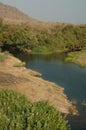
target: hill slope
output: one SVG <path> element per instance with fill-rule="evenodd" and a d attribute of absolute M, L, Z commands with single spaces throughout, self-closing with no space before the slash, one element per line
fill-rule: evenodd
<path fill-rule="evenodd" d="M 39 21 L 32 18 L 26 15 L 14 7 L 9 6 L 1 3 L 0 6 L 0 17 L 4 18 L 3 19 L 3 21 L 2 18 L 0 24 L 1 32 L 0 39 L 1 44 L 0 46 L 2 50 L 7 50 L 11 51 L 11 49 L 13 54 L 13 50 L 21 51 L 25 52 L 29 50 L 30 52 L 37 53 L 48 53 L 60 51 L 60 52 L 67 51 L 73 52 L 74 51 L 79 51 L 85 49 L 86 49 L 86 25 L 75 25 L 62 23 L 44 22 Z M 15 25 L 19 24 L 18 25 L 20 26 L 14 26 Z M 3 22 L 5 19 L 6 23 L 4 22 Z M 11 27 L 9 24 L 13 25 Z M 8 23 L 9 23 L 8 25 L 7 24 Z"/>
<path fill-rule="evenodd" d="M 32 20 L 32 18 L 22 12 L 18 9 L 14 7 L 7 5 L 6 5 L 2 3 L 0 3 L 0 17 L 1 17 L 7 21 L 10 22 L 8 21 L 13 22 L 13 21 L 16 22 L 14 21 L 19 22 L 17 21 L 22 22 L 26 22 L 30 20 Z"/>
<path fill-rule="evenodd" d="M 43 29 L 41 28 L 46 29 L 52 29 L 52 31 L 54 27 L 57 26 L 65 25 L 67 24 L 61 23 L 55 22 L 57 23 L 51 22 L 43 22 L 35 19 L 25 14 L 21 11 L 15 7 L 8 5 L 6 5 L 2 3 L 0 3 L 0 17 L 3 18 L 4 21 L 9 24 L 23 24 L 21 23 L 28 25 L 37 29 Z"/>

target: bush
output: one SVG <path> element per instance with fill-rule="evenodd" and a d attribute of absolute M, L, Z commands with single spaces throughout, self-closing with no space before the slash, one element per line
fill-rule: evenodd
<path fill-rule="evenodd" d="M 52 27 L 54 30 L 42 29 L 42 28 L 39 30 L 31 28 L 28 26 L 14 25 L 10 25 L 3 23 L 3 21 L 1 18 L 0 23 L 0 48 L 3 50 L 7 50 L 12 53 L 15 53 L 17 50 L 17 54 L 19 52 L 25 52 L 25 50 L 31 50 L 35 52 L 41 53 L 45 52 L 44 53 L 50 50 L 51 50 L 52 53 L 52 50 L 62 50 L 64 51 L 66 49 L 70 51 L 77 51 L 81 50 L 86 49 L 86 26 L 79 26 L 67 25 L 63 26 L 63 25 L 55 27 L 54 28 L 52 24 Z"/>
<path fill-rule="evenodd" d="M 68 126 L 66 121 L 62 117 L 62 116 L 54 107 L 50 106 L 49 105 L 47 102 L 41 102 L 33 103 L 33 104 L 27 100 L 27 98 L 20 94 L 12 90 L 4 89 L 0 89 L 0 130 L 69 130 L 69 126 Z"/>

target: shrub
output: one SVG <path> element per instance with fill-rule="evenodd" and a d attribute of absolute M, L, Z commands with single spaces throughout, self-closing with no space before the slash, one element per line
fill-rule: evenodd
<path fill-rule="evenodd" d="M 63 26 L 63 25 L 55 27 L 54 28 L 52 24 L 52 26 L 54 30 L 42 29 L 38 30 L 34 28 L 34 29 L 28 26 L 14 25 L 10 25 L 5 23 L 4 24 L 2 19 L 0 19 L 0 48 L 3 50 L 7 50 L 12 53 L 19 52 L 25 52 L 25 50 L 31 50 L 35 52 L 41 53 L 46 52 L 49 50 L 64 50 L 66 49 L 70 51 L 77 51 L 81 50 L 86 49 L 86 26 L 79 26 L 67 25 Z"/>
<path fill-rule="evenodd" d="M 60 112 L 57 111 L 54 107 L 50 106 L 49 105 L 47 102 L 41 102 L 33 103 L 33 104 L 28 101 L 27 98 L 20 94 L 12 90 L 4 89 L 0 89 L 0 130 L 69 130 L 69 125 L 68 127 L 67 122 L 63 118 Z"/>

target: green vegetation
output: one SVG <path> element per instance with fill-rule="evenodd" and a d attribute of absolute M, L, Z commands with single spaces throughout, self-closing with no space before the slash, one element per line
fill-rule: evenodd
<path fill-rule="evenodd" d="M 52 24 L 52 28 L 54 29 L 41 29 L 40 27 L 39 31 L 36 27 L 35 29 L 28 26 L 22 25 L 8 25 L 4 23 L 2 19 L 0 19 L 0 48 L 3 50 L 7 50 L 13 53 L 15 51 L 27 52 L 38 53 L 45 53 L 56 52 L 60 50 L 61 51 L 77 51 L 81 50 L 86 49 L 86 27 L 85 25 L 81 26 L 65 25 L 58 26 L 60 25 L 53 26 Z"/>
<path fill-rule="evenodd" d="M 84 102 L 80 103 L 84 106 L 86 106 L 86 101 L 82 101 Z"/>
<path fill-rule="evenodd" d="M 0 53 L 0 62 L 2 62 L 6 59 L 9 54 L 6 50 L 4 53 Z"/>
<path fill-rule="evenodd" d="M 3 130 L 9 130 L 7 129 L 11 130 L 9 129 L 16 130 L 24 130 L 22 129 L 26 128 L 27 124 L 27 117 L 28 113 L 30 110 L 31 102 L 30 104 L 24 96 L 21 96 L 21 94 L 18 94 L 13 91 L 2 89 L 0 89 L 0 129 Z"/>
<path fill-rule="evenodd" d="M 86 65 L 86 50 L 81 50 L 83 51 L 72 52 L 68 54 L 65 60 L 65 61 L 70 62 L 72 62 L 77 64 L 81 67 L 85 67 Z"/>
<path fill-rule="evenodd" d="M 22 62 L 16 63 L 15 62 L 14 67 L 25 67 L 25 62 L 20 61 Z"/>
<path fill-rule="evenodd" d="M 47 102 L 41 102 L 33 103 L 33 104 L 27 100 L 28 99 L 19 93 L 12 90 L 4 89 L 0 89 L 0 130 L 53 130 L 68 130 L 70 129 L 66 120 L 65 122 L 65 118 L 62 117 L 61 113 L 57 111 L 54 107 L 50 106 L 49 105 Z"/>

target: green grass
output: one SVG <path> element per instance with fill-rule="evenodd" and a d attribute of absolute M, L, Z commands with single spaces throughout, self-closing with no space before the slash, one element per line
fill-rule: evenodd
<path fill-rule="evenodd" d="M 45 46 L 38 46 L 34 48 L 31 52 L 31 54 L 48 54 L 61 53 L 65 52 L 66 50 L 59 49 L 52 47 L 54 48 L 49 48 Z"/>
<path fill-rule="evenodd" d="M 16 63 L 15 62 L 14 67 L 25 67 L 25 62 L 19 62 L 21 63 Z"/>
<path fill-rule="evenodd" d="M 67 62 L 72 62 L 79 65 L 81 67 L 86 67 L 86 50 L 81 50 L 83 51 L 73 52 L 69 53 L 65 60 Z"/>
<path fill-rule="evenodd" d="M 34 48 L 33 47 L 32 54 L 48 54 L 52 53 L 52 50 L 50 50 L 45 46 L 38 46 Z"/>
<path fill-rule="evenodd" d="M 6 59 L 9 54 L 9 52 L 5 51 L 4 53 L 0 53 L 0 62 L 2 62 Z"/>
<path fill-rule="evenodd" d="M 81 104 L 85 106 L 86 106 L 86 101 L 83 101 Z"/>
<path fill-rule="evenodd" d="M 49 105 L 48 102 L 42 101 L 34 103 L 31 103 L 31 102 L 27 100 L 27 98 L 19 93 L 12 90 L 6 89 L 0 89 L 0 130 L 69 130 L 70 128 L 67 122 L 63 116 L 62 116 L 60 112 L 55 109 L 54 107 Z"/>

